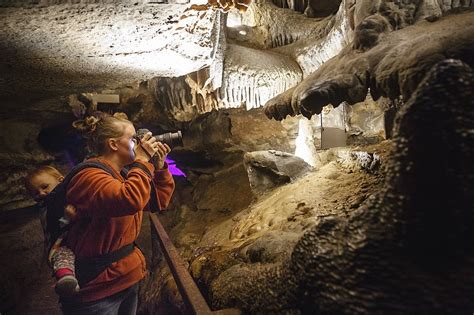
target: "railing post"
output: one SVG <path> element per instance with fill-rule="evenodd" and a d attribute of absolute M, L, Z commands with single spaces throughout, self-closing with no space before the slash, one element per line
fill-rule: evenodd
<path fill-rule="evenodd" d="M 150 224 L 151 245 L 152 256 L 151 257 L 151 267 L 153 268 L 159 265 L 162 260 L 164 259 L 163 254 L 159 240 L 159 237 L 155 227 L 153 223 Z M 151 221 L 151 216 L 150 218 L 150 223 Z"/>
<path fill-rule="evenodd" d="M 212 312 L 208 305 L 188 271 L 184 262 L 177 251 L 163 227 L 156 214 L 150 212 L 150 218 L 152 225 L 155 229 L 162 252 L 169 266 L 181 295 L 182 296 L 187 308 L 191 314 L 203 315 L 206 314 L 216 314 L 237 315 L 241 313 L 238 309 L 228 309 Z"/>

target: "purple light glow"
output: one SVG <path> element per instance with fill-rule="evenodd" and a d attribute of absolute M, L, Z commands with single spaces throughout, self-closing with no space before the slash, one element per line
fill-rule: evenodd
<path fill-rule="evenodd" d="M 177 176 L 182 176 L 186 177 L 186 174 L 177 167 L 175 161 L 168 158 L 165 159 L 167 160 L 165 160 L 168 165 L 168 168 L 171 174 Z"/>

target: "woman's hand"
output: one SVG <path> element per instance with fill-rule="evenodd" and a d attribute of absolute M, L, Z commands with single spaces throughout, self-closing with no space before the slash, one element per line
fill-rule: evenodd
<path fill-rule="evenodd" d="M 149 161 L 155 154 L 157 150 L 157 141 L 155 137 L 153 137 L 151 132 L 147 132 L 140 140 L 138 144 L 136 145 L 135 150 L 135 158 L 140 160 Z"/>
<path fill-rule="evenodd" d="M 161 169 L 164 167 L 164 163 L 168 153 L 172 150 L 170 148 L 166 143 L 162 143 L 158 141 L 157 140 L 158 148 L 155 158 L 155 168 L 160 169 Z"/>
<path fill-rule="evenodd" d="M 136 146 L 135 151 L 135 157 L 142 160 L 149 161 L 152 157 L 156 155 L 156 160 L 155 167 L 160 169 L 163 168 L 165 159 L 167 155 L 171 150 L 169 146 L 160 142 L 156 140 L 156 138 L 152 136 L 151 132 L 148 132 L 141 138 L 140 143 Z"/>

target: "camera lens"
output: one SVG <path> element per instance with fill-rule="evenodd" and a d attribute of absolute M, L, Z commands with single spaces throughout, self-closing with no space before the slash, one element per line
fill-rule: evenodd
<path fill-rule="evenodd" d="M 171 147 L 169 148 L 178 147 L 182 147 L 183 145 L 182 135 L 181 131 L 176 131 L 178 132 L 171 133 L 171 132 L 153 136 L 159 141 L 166 144 Z M 150 130 L 146 129 L 141 129 L 137 130 L 137 137 L 141 138 Z"/>
<path fill-rule="evenodd" d="M 165 143 L 172 148 L 174 147 L 183 146 L 182 137 L 181 131 L 178 131 L 174 133 L 167 133 L 159 135 L 155 135 L 155 138 L 159 141 L 163 143 Z"/>

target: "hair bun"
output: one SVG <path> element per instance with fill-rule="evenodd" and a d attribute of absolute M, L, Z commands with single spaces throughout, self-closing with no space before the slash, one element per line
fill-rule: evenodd
<path fill-rule="evenodd" d="M 117 112 L 113 114 L 113 117 L 118 119 L 127 120 L 128 120 L 128 116 L 125 113 L 121 112 Z"/>
<path fill-rule="evenodd" d="M 73 122 L 72 126 L 80 132 L 86 135 L 90 134 L 94 132 L 100 120 L 101 119 L 94 116 L 89 116 L 81 120 L 77 120 Z"/>

